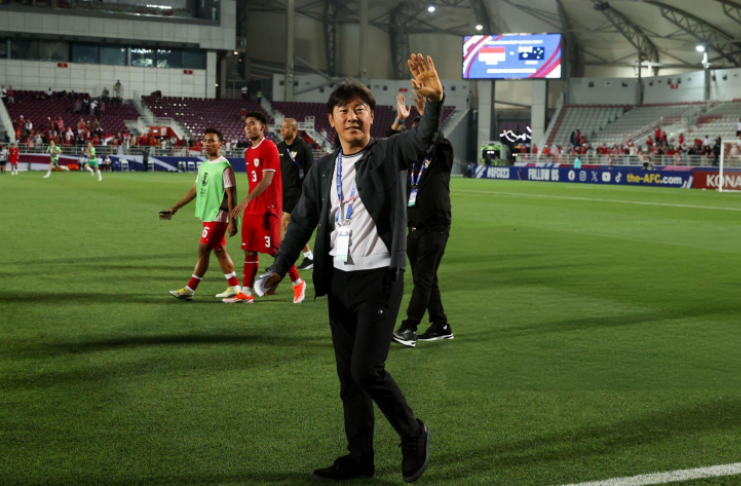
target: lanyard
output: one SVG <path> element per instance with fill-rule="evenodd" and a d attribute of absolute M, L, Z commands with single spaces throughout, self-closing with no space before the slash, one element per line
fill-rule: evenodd
<path fill-rule="evenodd" d="M 336 214 L 335 223 L 339 223 L 340 213 L 342 210 L 343 199 L 342 180 L 342 151 L 340 150 L 337 161 L 337 190 L 339 202 L 338 210 Z M 349 225 L 351 221 L 351 218 L 356 191 L 356 184 L 354 179 L 351 192 L 348 202 L 348 205 L 344 225 Z"/>
<path fill-rule="evenodd" d="M 292 155 L 292 154 L 289 148 L 286 148 L 286 150 L 290 159 L 292 160 L 294 164 L 299 165 L 300 165 Z"/>
<path fill-rule="evenodd" d="M 415 168 L 416 164 L 413 164 L 412 169 L 410 173 L 411 184 L 413 189 L 415 189 L 418 187 L 427 162 L 430 158 L 428 155 L 423 161 L 418 175 L 415 181 L 414 176 Z"/>

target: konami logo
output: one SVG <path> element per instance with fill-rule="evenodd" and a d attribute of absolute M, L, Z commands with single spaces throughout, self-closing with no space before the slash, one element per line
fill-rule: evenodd
<path fill-rule="evenodd" d="M 718 189 L 721 182 L 719 172 L 695 171 L 694 188 L 703 189 Z M 723 188 L 726 189 L 741 190 L 741 172 L 723 173 Z"/>

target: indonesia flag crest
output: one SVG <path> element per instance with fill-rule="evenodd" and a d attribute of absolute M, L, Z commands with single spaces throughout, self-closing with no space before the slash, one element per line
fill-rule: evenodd
<path fill-rule="evenodd" d="M 500 62 L 504 62 L 506 59 L 506 48 L 503 46 L 486 46 L 481 48 L 478 54 L 478 62 L 484 62 L 487 64 L 496 64 Z"/>

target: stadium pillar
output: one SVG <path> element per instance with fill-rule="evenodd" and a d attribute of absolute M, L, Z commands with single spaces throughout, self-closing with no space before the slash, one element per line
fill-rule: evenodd
<path fill-rule="evenodd" d="M 488 142 L 492 140 L 492 120 L 494 112 L 494 81 L 477 81 L 478 97 L 478 123 L 477 144 L 476 151 L 477 155 L 476 162 L 480 156 L 481 147 Z"/>
<path fill-rule="evenodd" d="M 544 137 L 546 129 L 547 91 L 547 80 L 532 80 L 532 94 L 531 117 L 532 143 L 538 146 L 542 150 L 542 146 L 545 142 Z"/>
<path fill-rule="evenodd" d="M 285 101 L 294 101 L 294 74 L 293 70 L 294 66 L 295 30 L 295 0 L 287 0 L 286 5 L 287 31 L 286 63 L 285 72 L 285 79 L 284 83 L 285 89 Z"/>
<path fill-rule="evenodd" d="M 207 59 L 206 93 L 206 98 L 216 98 L 217 88 L 216 84 L 219 84 L 218 55 L 216 51 L 208 51 L 206 59 Z"/>
<path fill-rule="evenodd" d="M 359 70 L 362 82 L 367 83 L 368 75 L 368 65 L 367 67 L 368 58 L 367 54 L 368 50 L 368 26 L 369 22 L 368 15 L 368 0 L 360 0 L 360 8 L 359 43 Z"/>

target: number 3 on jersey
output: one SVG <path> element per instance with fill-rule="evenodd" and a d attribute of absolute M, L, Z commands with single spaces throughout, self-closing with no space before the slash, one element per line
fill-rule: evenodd
<path fill-rule="evenodd" d="M 251 172 L 251 176 L 252 182 L 257 182 L 257 171 L 253 170 L 249 172 Z"/>

